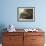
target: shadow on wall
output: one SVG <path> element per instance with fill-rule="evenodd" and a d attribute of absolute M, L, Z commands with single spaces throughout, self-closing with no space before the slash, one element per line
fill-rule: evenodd
<path fill-rule="evenodd" d="M 1 34 L 7 30 L 5 30 L 3 29 L 7 27 L 3 24 L 0 24 L 0 43 L 2 43 L 2 38 L 3 34 Z"/>

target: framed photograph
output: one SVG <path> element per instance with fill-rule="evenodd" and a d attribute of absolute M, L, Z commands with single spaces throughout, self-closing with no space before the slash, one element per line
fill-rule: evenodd
<path fill-rule="evenodd" d="M 35 21 L 35 7 L 18 7 L 17 10 L 17 20 L 21 22 L 31 22 Z"/>

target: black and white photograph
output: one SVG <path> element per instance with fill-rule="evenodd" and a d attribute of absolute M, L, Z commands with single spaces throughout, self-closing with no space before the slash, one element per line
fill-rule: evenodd
<path fill-rule="evenodd" d="M 17 20 L 19 21 L 21 21 L 24 22 L 22 21 L 27 22 L 29 21 L 30 22 L 35 21 L 35 7 L 18 7 L 17 10 Z"/>

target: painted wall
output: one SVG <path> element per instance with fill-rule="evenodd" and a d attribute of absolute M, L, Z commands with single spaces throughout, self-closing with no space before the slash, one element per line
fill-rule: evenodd
<path fill-rule="evenodd" d="M 46 5 L 46 0 L 0 0 L 0 27 L 3 26 L 1 27 L 6 27 L 10 24 L 12 24 L 17 28 L 22 28 L 20 29 L 27 28 L 35 28 L 39 27 L 46 28 L 46 7 L 45 3 Z M 35 22 L 18 22 L 17 19 L 17 7 L 35 7 Z"/>

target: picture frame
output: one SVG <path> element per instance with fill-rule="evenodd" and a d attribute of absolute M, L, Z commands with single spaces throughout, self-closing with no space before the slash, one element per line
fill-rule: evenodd
<path fill-rule="evenodd" d="M 17 21 L 20 22 L 34 22 L 35 20 L 35 7 L 18 7 L 17 10 Z"/>

